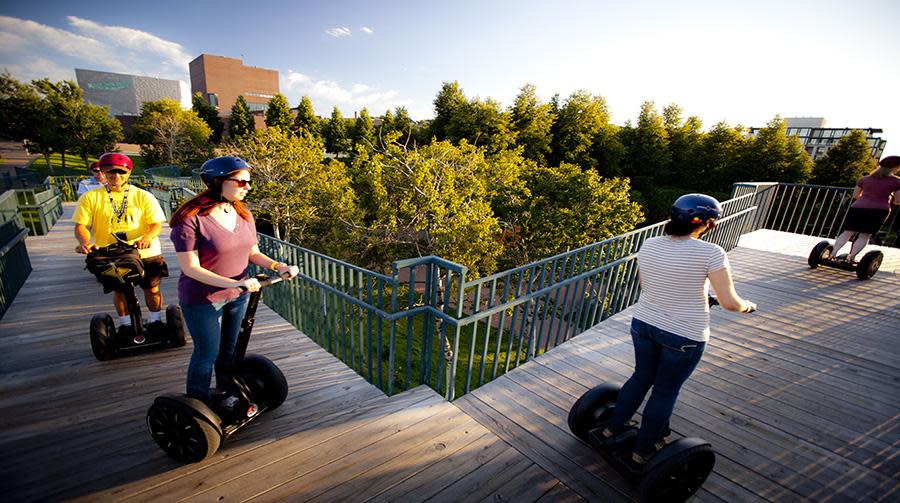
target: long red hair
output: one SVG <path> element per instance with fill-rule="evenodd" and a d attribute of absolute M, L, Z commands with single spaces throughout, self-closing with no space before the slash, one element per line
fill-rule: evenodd
<path fill-rule="evenodd" d="M 219 204 L 223 202 L 221 195 L 221 187 L 224 179 L 216 178 L 211 188 L 184 202 L 173 214 L 170 219 L 169 226 L 173 227 L 189 218 L 195 215 L 204 216 L 210 214 L 213 209 Z M 241 201 L 234 201 L 233 206 L 240 217 L 247 221 L 250 221 L 250 212 L 245 204 Z"/>

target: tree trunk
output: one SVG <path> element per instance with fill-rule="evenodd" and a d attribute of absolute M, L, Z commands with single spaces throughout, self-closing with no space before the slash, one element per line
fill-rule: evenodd
<path fill-rule="evenodd" d="M 66 152 L 64 149 L 61 153 L 62 163 L 62 168 L 63 172 L 65 172 L 66 166 Z"/>
<path fill-rule="evenodd" d="M 50 152 L 46 152 L 42 154 L 45 160 L 48 170 L 48 174 L 52 175 L 53 171 L 52 166 L 50 160 Z"/>

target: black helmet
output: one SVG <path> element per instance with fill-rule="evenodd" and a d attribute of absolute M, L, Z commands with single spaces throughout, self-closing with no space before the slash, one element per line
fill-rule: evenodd
<path fill-rule="evenodd" d="M 687 194 L 680 197 L 673 203 L 670 212 L 670 219 L 675 222 L 695 225 L 711 219 L 717 219 L 721 217 L 723 211 L 719 202 L 714 198 L 708 195 L 694 193 L 696 194 Z"/>
<path fill-rule="evenodd" d="M 222 156 L 205 161 L 201 168 L 200 176 L 202 180 L 208 187 L 212 188 L 214 178 L 225 177 L 234 172 L 242 170 L 253 170 L 242 158 L 231 156 Z"/>

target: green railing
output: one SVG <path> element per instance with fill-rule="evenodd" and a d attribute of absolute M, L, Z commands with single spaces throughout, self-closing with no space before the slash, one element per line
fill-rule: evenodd
<path fill-rule="evenodd" d="M 376 273 L 265 235 L 258 235 L 263 252 L 300 267 L 299 279 L 266 290 L 265 303 L 388 395 L 424 383 L 452 400 L 565 341 L 636 302 L 639 291 L 636 270 L 636 252 L 646 239 L 663 234 L 663 222 L 527 265 L 482 278 L 466 280 L 466 267 L 431 256 L 393 262 L 391 276 Z M 706 238 L 728 249 L 735 247 L 740 235 L 753 227 L 756 193 L 726 201 L 726 215 Z"/>
<path fill-rule="evenodd" d="M 779 183 L 738 183 L 733 185 L 732 196 L 751 194 L 755 195 L 753 203 L 761 208 L 754 221 L 754 229 L 761 228 L 819 237 L 834 238 L 840 231 L 847 213 L 853 201 L 853 188 Z M 900 247 L 900 211 L 893 211 L 878 233 L 873 237 L 872 242 L 878 245 Z"/>
<path fill-rule="evenodd" d="M 32 236 L 47 234 L 62 214 L 61 198 L 54 190 L 43 188 L 19 190 L 15 190 L 18 212 L 24 225 Z"/>
<path fill-rule="evenodd" d="M 1 319 L 32 270 L 30 262 L 25 245 L 25 239 L 28 233 L 18 209 L 15 191 L 9 190 L 0 195 L 0 319 Z"/>

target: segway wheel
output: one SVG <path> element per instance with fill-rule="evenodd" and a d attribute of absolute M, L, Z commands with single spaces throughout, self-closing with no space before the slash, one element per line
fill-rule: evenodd
<path fill-rule="evenodd" d="M 115 357 L 115 348 L 113 339 L 116 333 L 115 323 L 110 315 L 106 314 L 97 314 L 92 317 L 90 325 L 90 340 L 93 353 L 98 361 L 105 361 Z"/>
<path fill-rule="evenodd" d="M 604 427 L 611 420 L 620 387 L 612 384 L 601 384 L 589 390 L 578 399 L 570 410 L 568 417 L 568 424 L 572 433 L 582 440 L 588 443 L 588 433 L 595 428 Z"/>
<path fill-rule="evenodd" d="M 186 343 L 186 337 L 185 324 L 180 306 L 172 304 L 167 307 L 166 312 L 166 324 L 171 336 L 170 343 L 170 347 L 183 347 Z"/>
<path fill-rule="evenodd" d="M 814 269 L 818 267 L 823 259 L 829 258 L 833 249 L 832 245 L 826 240 L 818 243 L 811 252 L 808 258 L 809 268 Z"/>
<path fill-rule="evenodd" d="M 237 373 L 250 389 L 254 400 L 271 410 L 280 406 L 286 399 L 288 390 L 287 380 L 279 368 L 269 359 L 260 355 L 251 354 L 246 356 L 242 361 Z"/>
<path fill-rule="evenodd" d="M 644 475 L 641 480 L 639 486 L 640 501 L 647 501 L 684 502 L 698 491 L 713 469 L 715 464 L 715 453 L 711 445 L 696 438 L 680 439 L 660 452 L 656 456 L 666 456 L 660 460 L 652 459 L 644 471 Z"/>
<path fill-rule="evenodd" d="M 154 441 L 171 457 L 180 462 L 189 463 L 199 462 L 213 455 L 217 450 L 221 442 L 221 436 L 217 430 L 207 422 L 193 414 L 188 409 L 168 402 L 157 400 L 147 411 L 147 424 Z"/>
<path fill-rule="evenodd" d="M 878 270 L 883 260 L 883 253 L 877 250 L 868 252 L 859 262 L 856 271 L 858 279 L 863 280 L 870 279 Z"/>

